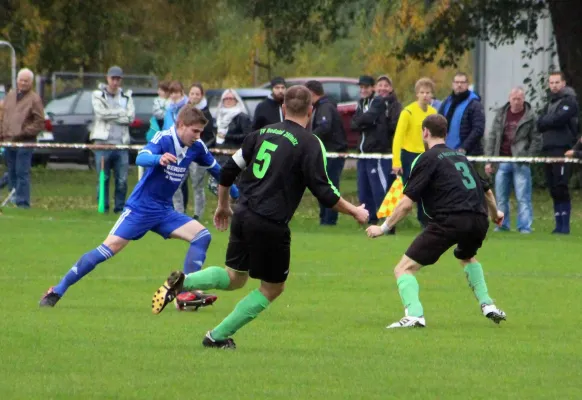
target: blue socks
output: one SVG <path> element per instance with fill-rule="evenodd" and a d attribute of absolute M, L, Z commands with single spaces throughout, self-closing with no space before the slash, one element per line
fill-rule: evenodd
<path fill-rule="evenodd" d="M 112 257 L 115 254 L 105 245 L 103 244 L 95 249 L 83 255 L 62 279 L 57 286 L 55 286 L 52 290 L 60 296 L 63 296 L 68 288 L 90 272 L 96 267 L 96 265 Z"/>
<path fill-rule="evenodd" d="M 207 250 L 210 244 L 211 240 L 211 234 L 207 229 L 203 229 L 198 233 L 192 241 L 184 262 L 184 273 L 189 274 L 201 270 L 202 266 L 205 262 Z"/>

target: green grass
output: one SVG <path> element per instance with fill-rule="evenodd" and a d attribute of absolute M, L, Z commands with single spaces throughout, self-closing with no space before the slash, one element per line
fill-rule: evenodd
<path fill-rule="evenodd" d="M 546 193 L 536 193 L 536 232 L 528 237 L 513 233 L 491 234 L 478 257 L 483 263 L 492 298 L 508 313 L 508 322 L 499 327 L 482 317 L 459 266 L 450 253 L 418 275 L 428 326 L 425 330 L 387 331 L 384 326 L 402 317 L 402 308 L 391 270 L 418 230 L 414 221 L 408 220 L 397 236 L 370 240 L 345 216 L 337 228 L 318 228 L 314 200 L 308 194 L 293 224 L 292 267 L 286 291 L 269 309 L 235 335 L 238 347 L 235 352 L 206 350 L 200 346 L 204 333 L 218 323 L 243 296 L 258 285 L 254 281 L 238 292 L 222 293 L 216 305 L 193 313 L 179 313 L 170 308 L 157 317 L 150 313 L 151 296 L 172 269 L 181 268 L 186 247 L 181 241 L 164 241 L 152 233 L 133 244 L 71 288 L 56 308 L 48 310 L 36 306 L 41 294 L 70 268 L 80 255 L 98 245 L 115 220 L 115 215 L 97 215 L 93 198 L 95 176 L 89 172 L 35 170 L 33 200 L 35 208 L 28 210 L 5 208 L 0 220 L 0 288 L 2 295 L 2 316 L 0 324 L 0 399 L 165 399 L 186 398 L 233 399 L 505 399 L 580 398 L 582 375 L 580 365 L 581 343 L 578 330 L 579 296 L 582 291 L 579 254 L 581 217 L 577 214 L 571 237 L 555 237 L 547 233 L 551 224 Z M 208 265 L 222 265 L 228 236 L 211 228 L 213 240 L 208 257 Z M 342 188 L 347 197 L 355 197 L 353 174 L 348 173 Z"/>

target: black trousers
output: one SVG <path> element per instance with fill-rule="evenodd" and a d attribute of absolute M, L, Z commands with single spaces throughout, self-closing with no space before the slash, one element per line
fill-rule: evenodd
<path fill-rule="evenodd" d="M 551 196 L 554 202 L 559 203 L 570 202 L 569 185 L 569 181 L 572 170 L 572 165 L 568 163 L 554 163 L 550 164 L 545 164 L 546 183 Z M 545 157 L 564 157 L 564 153 L 570 149 L 567 148 L 563 149 L 554 149 L 543 151 Z"/>

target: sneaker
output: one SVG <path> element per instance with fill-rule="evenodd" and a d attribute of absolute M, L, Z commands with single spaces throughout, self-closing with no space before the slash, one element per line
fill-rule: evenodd
<path fill-rule="evenodd" d="M 499 309 L 493 304 L 490 305 L 484 304 L 482 305 L 481 306 L 482 312 L 485 317 L 491 320 L 495 323 L 498 324 L 502 321 L 506 321 L 506 315 L 503 311 Z"/>
<path fill-rule="evenodd" d="M 177 310 L 181 311 L 185 311 L 190 310 L 197 311 L 198 308 L 212 305 L 217 299 L 217 296 L 213 294 L 206 294 L 201 291 L 189 291 L 187 292 L 183 292 L 177 295 L 174 301 L 175 306 Z"/>
<path fill-rule="evenodd" d="M 43 296 L 40 301 L 39 304 L 40 307 L 54 307 L 61 298 L 62 297 L 53 291 L 53 287 L 52 287 L 47 290 L 47 291 Z"/>
<path fill-rule="evenodd" d="M 185 277 L 184 273 L 180 271 L 173 271 L 163 285 L 155 292 L 152 301 L 152 313 L 157 314 L 161 313 L 167 304 L 173 301 L 180 292 L 181 292 Z"/>
<path fill-rule="evenodd" d="M 208 348 L 231 349 L 233 350 L 236 349 L 236 344 L 232 338 L 228 338 L 224 340 L 216 340 L 212 338 L 210 331 L 208 331 L 205 336 L 202 343 L 203 346 Z"/>
<path fill-rule="evenodd" d="M 400 320 L 387 326 L 386 329 L 399 328 L 422 328 L 426 327 L 425 317 L 419 317 L 405 316 Z"/>

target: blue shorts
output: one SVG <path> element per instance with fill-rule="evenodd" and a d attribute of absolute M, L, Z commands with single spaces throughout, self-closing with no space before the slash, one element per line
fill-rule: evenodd
<path fill-rule="evenodd" d="M 137 240 L 143 237 L 149 231 L 155 232 L 165 239 L 169 238 L 170 234 L 174 231 L 193 220 L 188 216 L 171 209 L 156 211 L 149 210 L 146 212 L 134 210 L 126 207 L 113 227 L 109 234 L 117 236 L 127 240 Z"/>

